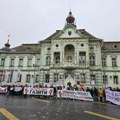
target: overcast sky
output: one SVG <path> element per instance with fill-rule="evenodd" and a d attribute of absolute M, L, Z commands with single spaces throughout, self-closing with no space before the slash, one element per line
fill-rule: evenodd
<path fill-rule="evenodd" d="M 46 38 L 56 31 L 58 29 L 63 29 L 63 28 L 65 24 L 65 20 L 68 14 L 70 9 L 71 9 L 74 16 L 76 20 L 76 24 L 78 29 L 84 29 L 95 36 L 104 40 L 105 41 L 120 41 L 120 0 L 0 0 L 0 48 L 4 47 L 4 43 L 6 43 L 8 38 L 8 34 L 10 33 L 10 40 L 11 48 L 22 44 L 29 43 L 37 43 L 37 42 Z"/>

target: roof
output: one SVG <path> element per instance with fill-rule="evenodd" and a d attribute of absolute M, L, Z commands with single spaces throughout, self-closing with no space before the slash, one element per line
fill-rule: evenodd
<path fill-rule="evenodd" d="M 113 41 L 115 42 L 111 41 L 113 42 L 107 41 L 109 42 L 104 42 L 102 48 L 102 50 L 113 51 L 120 51 L 120 41 Z"/>
<path fill-rule="evenodd" d="M 47 38 L 44 40 L 40 41 L 42 44 L 42 42 L 46 43 L 51 42 L 51 41 L 55 36 L 59 35 L 62 30 L 56 30 L 56 32 L 55 32 Z M 97 38 L 91 34 L 89 33 L 84 29 L 78 29 L 78 31 L 82 32 L 80 33 L 91 39 L 99 39 Z"/>
<path fill-rule="evenodd" d="M 40 49 L 38 45 L 38 43 L 34 44 L 23 44 L 14 48 L 11 49 L 11 53 L 40 53 Z"/>

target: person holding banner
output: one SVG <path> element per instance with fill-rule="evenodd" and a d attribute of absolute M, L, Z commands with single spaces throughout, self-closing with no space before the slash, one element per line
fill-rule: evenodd
<path fill-rule="evenodd" d="M 99 99 L 101 103 L 103 100 L 103 92 L 102 88 L 99 88 L 98 93 Z"/>

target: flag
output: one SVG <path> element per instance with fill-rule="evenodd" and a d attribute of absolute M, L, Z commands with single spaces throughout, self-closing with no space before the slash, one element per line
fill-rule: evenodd
<path fill-rule="evenodd" d="M 5 81 L 5 78 L 6 70 L 3 70 L 2 77 L 2 81 Z"/>
<path fill-rule="evenodd" d="M 10 73 L 10 81 L 12 81 L 13 76 L 13 72 L 14 72 L 11 68 Z"/>
<path fill-rule="evenodd" d="M 85 60 L 85 56 L 79 56 L 79 64 L 83 64 Z"/>

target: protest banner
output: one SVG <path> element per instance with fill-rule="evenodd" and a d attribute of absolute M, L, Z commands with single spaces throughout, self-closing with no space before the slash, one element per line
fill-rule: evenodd
<path fill-rule="evenodd" d="M 120 92 L 114 91 L 112 91 L 108 89 L 106 89 L 105 92 L 106 97 L 106 101 L 109 101 L 117 105 L 120 105 Z"/>
<path fill-rule="evenodd" d="M 93 101 L 93 99 L 90 93 L 88 92 L 83 91 L 79 91 L 65 90 L 58 90 L 57 95 L 58 99 L 59 97 L 66 98 L 70 98 L 79 100 L 92 101 Z"/>
<path fill-rule="evenodd" d="M 24 90 L 24 94 L 33 95 L 40 95 L 49 96 L 53 96 L 53 88 L 38 88 L 30 87 L 26 87 Z"/>
<path fill-rule="evenodd" d="M 7 93 L 7 87 L 0 87 L 0 93 Z"/>

